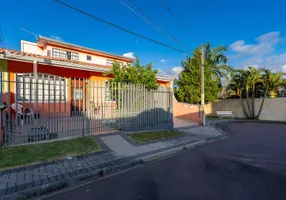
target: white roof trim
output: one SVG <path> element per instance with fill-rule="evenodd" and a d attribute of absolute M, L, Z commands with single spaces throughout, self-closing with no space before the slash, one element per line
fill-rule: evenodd
<path fill-rule="evenodd" d="M 164 76 L 157 76 L 159 75 L 156 76 L 158 80 L 165 81 L 172 81 L 176 78 Z"/>
<path fill-rule="evenodd" d="M 36 61 L 40 64 L 50 65 L 56 67 L 61 67 L 73 69 L 89 71 L 96 72 L 102 72 L 102 73 L 110 71 L 111 70 L 107 68 L 105 69 L 100 67 L 92 66 L 81 64 L 72 63 L 61 61 L 52 60 L 34 57 L 28 56 L 16 55 L 8 52 L 4 55 L 0 55 L 0 57 L 15 60 L 20 60 L 26 62 L 32 62 Z M 155 77 L 158 79 L 156 80 L 169 82 L 174 80 L 175 79 L 171 77 L 157 76 Z"/>
<path fill-rule="evenodd" d="M 31 62 L 37 61 L 38 63 L 43 64 L 49 65 L 57 67 L 61 67 L 74 69 L 91 71 L 96 72 L 107 72 L 111 69 L 106 69 L 94 66 L 85 65 L 73 63 L 66 62 L 62 61 L 58 61 L 46 59 L 33 57 L 27 56 L 16 55 L 14 54 L 8 53 L 5 55 L 5 59 L 6 58 Z"/>

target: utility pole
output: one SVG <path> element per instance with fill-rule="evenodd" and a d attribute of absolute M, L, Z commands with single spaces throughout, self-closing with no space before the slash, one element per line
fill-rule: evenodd
<path fill-rule="evenodd" d="M 201 55 L 201 109 L 202 117 L 201 115 L 202 119 L 202 125 L 205 125 L 205 117 L 204 108 L 205 100 L 204 85 L 204 67 L 205 57 L 204 44 L 202 44 Z"/>

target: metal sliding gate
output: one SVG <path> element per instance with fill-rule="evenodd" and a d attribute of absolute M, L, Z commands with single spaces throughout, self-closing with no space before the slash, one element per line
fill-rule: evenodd
<path fill-rule="evenodd" d="M 91 79 L 69 78 L 61 77 L 45 74 L 21 74 L 5 72 L 0 72 L 0 89 L 1 131 L 0 144 L 6 146 L 74 136 L 83 136 L 93 134 L 114 132 L 119 130 L 130 131 L 153 129 L 162 129 L 171 128 L 173 125 L 172 103 L 173 97 L 172 88 L 160 87 L 156 90 L 147 90 L 144 86 L 95 80 Z"/>

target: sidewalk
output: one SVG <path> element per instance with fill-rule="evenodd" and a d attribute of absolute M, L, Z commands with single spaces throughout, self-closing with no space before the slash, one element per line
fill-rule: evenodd
<path fill-rule="evenodd" d="M 179 130 L 184 132 L 185 136 L 172 139 L 148 143 L 143 145 L 137 145 L 123 133 L 116 133 L 104 135 L 95 135 L 95 139 L 98 143 L 105 151 L 94 153 L 84 156 L 73 157 L 73 160 L 64 160 L 48 163 L 38 164 L 0 172 L 0 199 L 5 196 L 8 200 L 10 198 L 20 197 L 24 199 L 30 197 L 45 193 L 68 186 L 73 185 L 81 181 L 88 179 L 94 179 L 105 174 L 125 169 L 144 162 L 149 161 L 173 154 L 188 148 L 193 148 L 199 145 L 203 145 L 226 136 L 219 131 L 211 126 L 206 126 L 204 127 L 199 127 L 180 129 Z"/>

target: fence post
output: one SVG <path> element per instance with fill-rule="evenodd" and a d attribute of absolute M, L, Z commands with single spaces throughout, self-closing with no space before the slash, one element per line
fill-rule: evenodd
<path fill-rule="evenodd" d="M 87 108 L 88 112 L 87 123 L 87 135 L 90 135 L 91 134 L 90 127 L 90 117 L 91 119 L 90 114 L 91 107 L 90 104 L 90 96 L 91 90 L 90 85 L 90 81 L 88 78 L 87 82 L 88 86 L 87 93 Z"/>
<path fill-rule="evenodd" d="M 170 118 L 170 121 L 173 125 L 173 92 L 172 88 L 169 88 L 169 110 L 170 116 L 169 114 Z"/>

